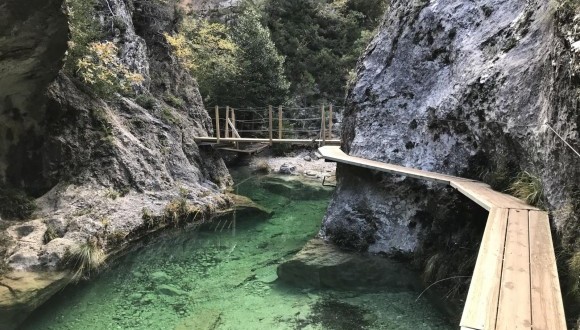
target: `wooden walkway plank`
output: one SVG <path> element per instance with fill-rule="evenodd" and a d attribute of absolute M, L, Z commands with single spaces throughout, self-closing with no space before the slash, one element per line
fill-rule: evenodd
<path fill-rule="evenodd" d="M 504 208 L 527 209 L 538 210 L 537 208 L 529 205 L 517 198 L 506 194 L 495 191 L 488 185 L 484 183 L 475 181 L 470 182 L 462 181 L 454 181 L 450 185 L 486 209 L 489 210 L 494 207 Z"/>
<path fill-rule="evenodd" d="M 492 208 L 489 216 L 480 247 L 476 264 L 473 274 L 460 325 L 465 328 L 476 329 L 494 329 L 495 325 L 498 305 L 503 263 L 503 259 L 509 209 Z"/>
<path fill-rule="evenodd" d="M 566 328 L 564 311 L 548 217 L 548 214 L 510 195 L 495 191 L 488 185 L 481 182 L 384 163 L 346 155 L 337 147 L 323 147 L 318 149 L 325 159 L 370 169 L 448 184 L 452 186 L 490 212 L 480 248 L 461 322 L 461 329 L 469 330 L 498 329 L 532 329 L 548 329 L 560 330 Z"/>
<path fill-rule="evenodd" d="M 534 330 L 565 330 L 566 328 L 564 309 L 561 297 L 561 292 L 557 268 L 548 215 L 546 212 L 534 211 L 529 211 L 530 246 L 531 258 L 530 262 L 531 266 L 531 276 L 532 324 Z"/>
<path fill-rule="evenodd" d="M 265 138 L 220 138 L 219 142 L 229 142 L 252 143 L 269 143 L 271 142 L 275 144 L 277 143 L 294 144 L 305 144 L 320 143 L 323 141 L 319 139 L 272 139 L 272 142 L 269 138 L 263 139 Z M 195 137 L 194 140 L 198 143 L 216 143 L 217 139 L 214 137 Z M 339 140 L 326 140 L 326 144 L 336 145 L 340 145 L 341 141 Z"/>
<path fill-rule="evenodd" d="M 427 180 L 441 183 L 449 185 L 452 181 L 474 181 L 468 179 L 416 169 L 386 163 L 347 155 L 339 147 L 333 146 L 319 147 L 319 151 L 325 159 L 371 169 L 384 172 L 395 174 L 408 176 L 414 178 Z"/>
<path fill-rule="evenodd" d="M 510 209 L 509 211 L 503 267 L 501 282 L 496 329 L 506 330 L 525 329 L 531 329 L 530 280 L 530 260 L 529 237 L 529 219 L 527 210 L 518 210 Z"/>

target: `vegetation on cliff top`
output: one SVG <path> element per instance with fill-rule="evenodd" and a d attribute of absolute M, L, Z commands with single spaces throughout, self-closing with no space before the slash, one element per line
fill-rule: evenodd
<path fill-rule="evenodd" d="M 240 106 L 262 106 L 266 104 L 282 104 L 286 102 L 289 85 L 283 71 L 283 57 L 279 55 L 271 39 L 269 31 L 260 22 L 261 17 L 253 6 L 247 5 L 237 19 L 228 26 L 219 22 L 210 22 L 194 16 L 187 16 L 180 25 L 178 33 L 172 35 L 166 34 L 167 41 L 174 49 L 175 54 L 198 80 L 200 90 L 206 105 L 211 106 L 215 104 L 230 104 Z"/>
<path fill-rule="evenodd" d="M 236 13 L 226 21 L 221 17 L 204 18 L 193 15 L 185 17 L 176 34 L 166 35 L 176 54 L 197 79 L 206 105 L 225 104 L 241 107 L 285 104 L 308 105 L 325 101 L 337 103 L 343 99 L 348 80 L 353 76 L 356 62 L 371 38 L 385 10 L 387 0 L 297 0 L 293 1 L 265 0 L 256 4 L 251 1 L 243 1 L 239 6 Z"/>
<path fill-rule="evenodd" d="M 64 65 L 65 71 L 71 76 L 78 78 L 91 87 L 94 92 L 101 97 L 107 98 L 116 93 L 131 93 L 132 86 L 143 82 L 144 78 L 141 74 L 134 72 L 122 61 L 118 55 L 119 50 L 113 42 L 108 40 L 102 40 L 105 36 L 97 19 L 97 2 L 93 0 L 66 0 L 66 5 L 69 18 L 70 37 L 68 50 Z"/>

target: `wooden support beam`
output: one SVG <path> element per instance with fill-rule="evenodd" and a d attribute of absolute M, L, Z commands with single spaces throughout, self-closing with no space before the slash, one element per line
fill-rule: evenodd
<path fill-rule="evenodd" d="M 270 104 L 269 109 L 269 139 L 270 144 L 272 144 L 273 136 L 273 114 L 272 107 Z"/>
<path fill-rule="evenodd" d="M 325 112 L 325 108 L 324 103 L 321 107 L 321 132 L 322 146 L 326 145 L 325 144 L 326 139 L 326 135 L 325 128 L 326 130 Z"/>
<path fill-rule="evenodd" d="M 328 138 L 331 139 L 332 139 L 332 135 L 333 121 L 333 106 L 334 105 L 330 104 L 329 110 L 329 114 L 328 131 Z"/>
<path fill-rule="evenodd" d="M 279 121 L 278 126 L 279 130 L 278 135 L 278 139 L 282 139 L 283 133 L 283 115 L 282 110 L 283 112 L 283 107 L 281 106 L 279 106 L 278 113 L 278 119 Z"/>
<path fill-rule="evenodd" d="M 233 108 L 231 108 L 231 120 L 233 124 L 233 130 L 235 130 L 237 137 L 240 138 L 240 135 L 238 134 L 237 127 L 235 112 L 235 109 Z M 239 148 L 239 143 L 237 142 L 235 142 L 235 145 L 238 150 Z"/>
<path fill-rule="evenodd" d="M 241 137 L 238 132 L 235 126 L 235 125 L 229 117 L 227 120 L 227 126 L 231 127 L 232 133 L 232 138 L 235 138 L 240 139 Z"/>
<path fill-rule="evenodd" d="M 225 129 L 225 137 L 227 138 L 231 137 L 229 133 L 229 125 L 227 125 L 228 121 L 230 117 L 229 116 L 230 110 L 229 106 L 226 106 L 226 111 L 225 118 L 226 122 Z"/>
<path fill-rule="evenodd" d="M 215 108 L 215 112 L 216 128 L 215 126 L 217 142 L 218 144 L 220 141 L 220 131 L 219 114 L 219 106 L 216 105 Z"/>

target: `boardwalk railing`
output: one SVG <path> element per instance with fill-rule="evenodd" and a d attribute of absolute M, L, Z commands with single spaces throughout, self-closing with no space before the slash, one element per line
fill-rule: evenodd
<path fill-rule="evenodd" d="M 215 106 L 212 120 L 214 124 L 214 136 L 200 137 L 195 138 L 196 142 L 215 144 L 235 144 L 237 149 L 239 143 L 266 143 L 270 145 L 275 143 L 296 144 L 308 144 L 315 143 L 322 146 L 327 144 L 334 145 L 340 144 L 340 140 L 334 136 L 334 132 L 339 130 L 334 126 L 341 124 L 335 120 L 335 107 L 323 105 L 319 107 L 293 108 L 280 106 L 276 108 L 270 106 L 263 108 L 239 108 Z"/>

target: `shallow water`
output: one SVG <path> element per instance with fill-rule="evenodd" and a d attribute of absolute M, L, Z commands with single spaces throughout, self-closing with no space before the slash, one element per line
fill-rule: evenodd
<path fill-rule="evenodd" d="M 35 312 L 22 328 L 28 329 L 326 329 L 452 329 L 446 318 L 425 298 L 415 301 L 419 293 L 406 288 L 392 289 L 360 290 L 300 289 L 277 282 L 276 268 L 279 263 L 291 257 L 317 232 L 332 192 L 317 187 L 297 186 L 278 178 L 262 177 L 246 181 L 238 186 L 238 193 L 250 197 L 275 211 L 270 219 L 255 219 L 248 215 L 225 219 L 201 230 L 175 231 L 153 240 L 146 247 L 127 254 L 91 281 L 68 287 Z M 233 175 L 239 183 L 247 175 L 241 171 Z"/>

